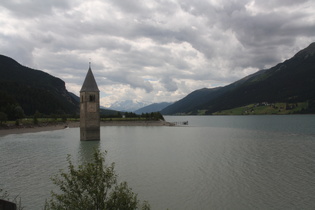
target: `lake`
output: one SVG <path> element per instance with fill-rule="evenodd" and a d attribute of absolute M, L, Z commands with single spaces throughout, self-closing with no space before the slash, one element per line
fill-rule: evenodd
<path fill-rule="evenodd" d="M 99 148 L 107 151 L 106 161 L 116 163 L 116 170 L 121 181 L 127 181 L 140 200 L 147 200 L 153 209 L 287 209 L 315 209 L 315 115 L 289 115 L 287 116 L 165 116 L 166 121 L 177 122 L 189 121 L 188 126 L 166 127 L 115 126 L 101 127 L 101 141 L 83 142 L 79 140 L 79 128 L 73 128 L 61 130 L 22 134 L 16 134 L 0 137 L 0 188 L 7 190 L 12 195 L 19 195 L 26 210 L 42 209 L 46 198 L 50 197 L 50 191 L 57 188 L 51 182 L 50 177 L 67 167 L 66 156 L 70 153 L 75 164 L 90 160 L 94 148 Z"/>

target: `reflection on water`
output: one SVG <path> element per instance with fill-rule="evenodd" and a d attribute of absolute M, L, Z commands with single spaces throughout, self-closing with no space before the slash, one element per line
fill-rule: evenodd
<path fill-rule="evenodd" d="M 189 121 L 189 126 L 177 127 L 101 127 L 101 141 L 79 141 L 79 128 L 30 134 L 12 135 L 0 138 L 0 188 L 6 189 L 13 195 L 20 194 L 23 203 L 27 209 L 42 209 L 45 199 L 55 187 L 50 180 L 51 176 L 58 173 L 59 169 L 66 169 L 67 165 L 66 158 L 70 153 L 74 164 L 91 160 L 95 148 L 108 151 L 107 163 L 115 162 L 120 181 L 127 181 L 134 191 L 138 193 L 141 200 L 148 200 L 153 209 L 306 209 L 315 209 L 315 132 L 313 128 L 315 121 L 315 116 L 274 116 L 226 117 L 188 117 L 177 117 L 175 121 Z"/>
<path fill-rule="evenodd" d="M 89 162 L 93 160 L 93 155 L 94 151 L 100 149 L 100 141 L 80 141 L 79 154 L 80 162 L 82 163 Z"/>

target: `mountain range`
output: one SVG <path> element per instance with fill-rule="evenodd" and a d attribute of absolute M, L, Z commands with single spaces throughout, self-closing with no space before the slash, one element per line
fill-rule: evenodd
<path fill-rule="evenodd" d="M 211 88 L 205 88 L 197 90 L 187 95 L 187 96 L 162 110 L 162 114 L 197 114 L 201 113 L 208 114 L 213 114 L 222 111 L 244 106 L 251 104 L 270 103 L 275 103 L 279 102 L 286 103 L 297 103 L 302 102 L 308 105 L 300 113 L 315 113 L 315 43 L 313 43 L 299 52 L 291 58 L 269 69 L 261 70 L 229 85 L 223 87 Z"/>
<path fill-rule="evenodd" d="M 118 114 L 113 110 L 141 113 L 161 111 L 162 114 L 167 114 L 171 115 L 178 114 L 214 114 L 229 110 L 254 104 L 272 104 L 277 103 L 296 104 L 304 104 L 303 109 L 297 113 L 315 113 L 315 43 L 312 43 L 306 48 L 302 50 L 289 59 L 269 69 L 261 70 L 224 87 L 209 88 L 205 88 L 194 91 L 175 103 L 170 104 L 166 103 L 151 104 L 132 100 L 117 102 L 110 107 L 110 115 Z M 26 67 L 6 56 L 0 54 L 0 112 L 4 112 L 21 107 L 26 115 L 32 115 L 37 111 L 44 114 L 78 114 L 79 108 L 79 98 L 74 94 L 67 91 L 64 81 L 45 72 Z M 108 113 L 103 111 L 102 114 L 108 115 Z"/>
<path fill-rule="evenodd" d="M 154 103 L 147 106 L 141 108 L 135 111 L 133 111 L 137 114 L 148 113 L 155 112 L 159 112 L 168 106 L 172 104 L 173 103 L 167 102 L 163 102 L 159 103 Z"/>
<path fill-rule="evenodd" d="M 135 100 L 126 100 L 122 101 L 118 101 L 110 105 L 109 109 L 114 110 L 125 112 L 134 112 L 134 111 L 149 105 L 151 103 L 147 102 L 143 102 Z"/>
<path fill-rule="evenodd" d="M 26 115 L 32 115 L 37 111 L 44 114 L 60 114 L 64 113 L 69 114 L 76 114 L 79 110 L 79 104 L 77 96 L 67 91 L 64 81 L 40 70 L 31 69 L 20 64 L 11 58 L 0 54 L 0 110 L 5 112 L 13 106 L 17 106 L 21 107 Z"/>

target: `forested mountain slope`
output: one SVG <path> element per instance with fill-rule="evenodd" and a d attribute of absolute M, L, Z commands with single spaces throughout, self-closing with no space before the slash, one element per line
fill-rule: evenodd
<path fill-rule="evenodd" d="M 37 111 L 44 114 L 61 114 L 59 113 L 73 114 L 77 113 L 79 109 L 79 104 L 75 97 L 66 90 L 64 81 L 49 74 L 42 71 L 33 69 L 23 66 L 11 58 L 0 54 L 0 111 L 5 112 L 13 106 L 21 106 L 26 115 L 32 115 Z"/>
<path fill-rule="evenodd" d="M 162 114 L 198 114 L 202 109 L 205 114 L 212 114 L 219 111 L 231 109 L 251 104 L 266 102 L 271 103 L 281 102 L 286 103 L 293 103 L 304 102 L 308 104 L 307 108 L 303 110 L 303 113 L 315 113 L 315 43 L 312 43 L 309 47 L 299 52 L 293 57 L 267 70 L 261 70 L 238 81 L 224 87 L 210 89 L 204 88 L 193 92 L 177 102 L 162 110 Z"/>

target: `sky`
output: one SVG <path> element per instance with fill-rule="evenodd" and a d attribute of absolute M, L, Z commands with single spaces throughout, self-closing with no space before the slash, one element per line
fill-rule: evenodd
<path fill-rule="evenodd" d="M 151 103 L 177 101 L 198 88 L 211 88 L 227 85 L 261 69 L 269 68 L 292 57 L 296 53 L 315 41 L 315 0 L 309 0 L 161 0 L 149 0 L 143 1 L 127 0 L 2 0 L 0 4 L 0 53 L 14 59 L 23 65 L 44 71 L 65 81 L 67 90 L 78 95 L 91 61 L 91 67 L 101 92 L 101 105 L 108 107 L 115 102 L 129 100 L 145 101 Z"/>

